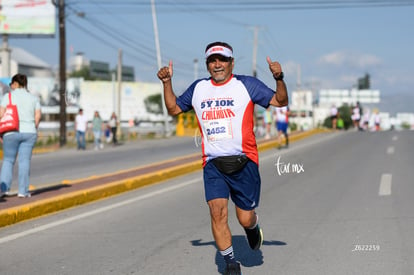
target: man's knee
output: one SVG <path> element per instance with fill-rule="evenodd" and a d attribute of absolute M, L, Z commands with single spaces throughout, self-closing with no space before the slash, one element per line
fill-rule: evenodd
<path fill-rule="evenodd" d="M 237 213 L 237 217 L 239 222 L 241 226 L 245 228 L 249 228 L 253 226 L 256 222 L 256 215 L 254 210 L 247 211 L 245 210 L 238 209 Z"/>

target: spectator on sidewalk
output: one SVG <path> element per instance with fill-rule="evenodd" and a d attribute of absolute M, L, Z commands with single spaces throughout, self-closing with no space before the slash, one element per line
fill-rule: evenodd
<path fill-rule="evenodd" d="M 331 115 L 332 129 L 335 130 L 336 130 L 337 126 L 338 112 L 338 110 L 336 106 L 334 105 L 332 105 L 331 109 L 330 113 L 331 111 Z"/>
<path fill-rule="evenodd" d="M 94 137 L 95 150 L 98 150 L 103 148 L 102 136 L 103 122 L 98 111 L 95 111 L 94 116 L 92 120 L 92 129 Z"/>
<path fill-rule="evenodd" d="M 117 138 L 117 130 L 118 122 L 117 115 L 113 112 L 108 123 L 108 124 L 111 129 L 112 135 L 112 139 L 113 145 L 116 145 L 118 143 Z"/>
<path fill-rule="evenodd" d="M 77 144 L 77 149 L 80 150 L 85 150 L 86 148 L 86 139 L 85 135 L 87 128 L 88 121 L 86 117 L 83 112 L 83 111 L 82 107 L 81 109 L 80 107 L 79 112 L 76 116 L 75 121 L 76 138 Z"/>
<path fill-rule="evenodd" d="M 37 139 L 37 133 L 41 117 L 41 108 L 39 98 L 30 93 L 27 89 L 27 76 L 22 74 L 17 74 L 12 77 L 10 85 L 11 91 L 10 90 L 12 104 L 17 105 L 19 120 L 19 131 L 5 133 L 0 139 L 3 144 L 3 162 L 1 170 L 0 181 L 1 185 L 0 196 L 7 195 L 10 190 L 13 176 L 13 168 L 17 157 L 18 159 L 18 198 L 30 197 L 29 188 L 29 180 L 32 152 Z M 0 118 L 5 114 L 6 107 L 9 103 L 9 92 L 2 97 L 0 111 Z"/>

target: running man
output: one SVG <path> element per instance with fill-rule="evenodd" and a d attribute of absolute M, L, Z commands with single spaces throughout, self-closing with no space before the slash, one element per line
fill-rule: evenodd
<path fill-rule="evenodd" d="M 288 104 L 287 88 L 283 79 L 284 75 L 280 64 L 267 57 L 269 68 L 276 82 L 276 92 L 254 77 L 233 74 L 234 63 L 233 50 L 229 44 L 222 42 L 214 42 L 206 46 L 205 53 L 207 70 L 210 74 L 209 78 L 199 79 L 192 83 L 182 95 L 177 98 L 172 87 L 173 65 L 171 60 L 167 66 L 160 69 L 157 74 L 163 85 L 165 104 L 169 114 L 174 116 L 194 109 L 197 117 L 202 137 L 202 154 L 205 197 L 210 210 L 212 232 L 217 246 L 226 263 L 225 274 L 241 274 L 240 263 L 236 261 L 233 250 L 232 241 L 232 236 L 228 223 L 228 200 L 230 196 L 236 207 L 236 214 L 239 222 L 246 232 L 248 242 L 251 249 L 255 250 L 259 249 L 263 241 L 263 234 L 258 222 L 258 217 L 255 210 L 259 204 L 261 182 L 258 167 L 258 152 L 253 129 L 254 105 L 258 104 L 266 108 L 270 105 L 280 107 Z"/>
<path fill-rule="evenodd" d="M 289 109 L 286 105 L 282 107 L 277 107 L 275 108 L 276 116 L 276 127 L 278 134 L 278 148 L 281 149 L 282 141 L 282 136 L 284 136 L 285 140 L 285 147 L 287 148 L 289 145 L 288 132 L 287 134 L 288 127 Z"/>
<path fill-rule="evenodd" d="M 333 104 L 330 111 L 331 115 L 332 129 L 335 130 L 337 129 L 338 110 L 336 106 Z"/>

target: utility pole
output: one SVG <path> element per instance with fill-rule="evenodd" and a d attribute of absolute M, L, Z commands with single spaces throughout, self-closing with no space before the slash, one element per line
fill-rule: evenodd
<path fill-rule="evenodd" d="M 257 26 L 254 27 L 249 27 L 254 30 L 253 31 L 254 38 L 253 41 L 253 47 L 252 66 L 252 75 L 253 77 L 257 77 L 257 57 L 258 39 L 258 35 L 259 27 Z M 255 125 L 258 125 L 257 116 L 257 111 L 255 106 L 254 111 L 254 121 Z"/>
<path fill-rule="evenodd" d="M 121 99 L 122 81 L 122 49 L 119 49 L 118 58 L 117 79 L 118 77 L 118 95 L 117 104 L 118 102 L 117 109 L 117 115 L 119 123 L 121 120 Z"/>
<path fill-rule="evenodd" d="M 257 77 L 257 56 L 258 38 L 258 31 L 259 29 L 256 25 L 254 28 L 253 26 L 254 37 L 253 46 L 253 50 L 252 67 L 252 71 L 253 77 Z"/>
<path fill-rule="evenodd" d="M 66 145 L 66 46 L 65 23 L 65 0 L 59 0 L 58 9 L 59 13 L 58 18 L 59 16 L 59 31 L 60 53 L 59 80 L 60 86 L 59 84 L 60 104 L 60 147 Z"/>
<path fill-rule="evenodd" d="M 9 48 L 8 39 L 8 34 L 2 34 L 3 40 L 1 51 L 1 59 L 2 73 L 2 77 L 11 77 L 10 62 L 11 49 Z"/>
<path fill-rule="evenodd" d="M 198 78 L 198 59 L 196 59 L 198 58 L 194 59 L 194 80 L 197 80 Z"/>
<path fill-rule="evenodd" d="M 156 13 L 155 4 L 155 0 L 151 0 L 152 15 L 154 32 L 155 42 L 157 57 L 157 62 L 158 68 L 159 70 L 162 66 L 161 56 L 159 38 L 158 29 Z M 161 103 L 163 112 L 164 120 L 164 129 L 165 135 L 166 137 L 169 133 L 168 116 L 167 110 L 165 104 L 164 93 L 162 90 L 161 94 L 161 98 L 162 102 Z"/>
<path fill-rule="evenodd" d="M 301 79 L 301 66 L 302 65 L 298 64 L 297 71 L 297 85 L 296 83 L 297 90 L 299 90 L 303 87 L 300 86 L 302 86 Z"/>

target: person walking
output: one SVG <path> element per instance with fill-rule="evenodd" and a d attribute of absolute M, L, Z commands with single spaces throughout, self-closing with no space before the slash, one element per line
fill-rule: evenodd
<path fill-rule="evenodd" d="M 110 119 L 108 123 L 109 127 L 111 128 L 112 136 L 112 141 L 114 146 L 118 143 L 117 138 L 117 129 L 118 121 L 117 116 L 114 111 L 111 115 Z"/>
<path fill-rule="evenodd" d="M 361 117 L 363 114 L 362 108 L 360 103 L 358 102 L 356 102 L 356 105 L 352 108 L 352 112 L 351 119 L 353 120 L 353 124 L 356 130 L 360 131 L 364 130 L 363 129 L 361 125 Z"/>
<path fill-rule="evenodd" d="M 5 133 L 0 139 L 3 144 L 3 162 L 0 176 L 1 188 L 0 197 L 8 194 L 12 183 L 13 169 L 17 156 L 18 158 L 18 198 L 30 197 L 29 188 L 29 181 L 32 152 L 37 139 L 37 132 L 41 118 L 41 108 L 39 98 L 30 93 L 27 89 L 28 82 L 25 74 L 17 74 L 12 77 L 10 85 L 12 103 L 17 105 L 19 120 L 19 131 Z M 9 103 L 9 97 L 6 93 L 1 100 L 0 109 L 0 117 L 3 117 L 6 107 Z"/>
<path fill-rule="evenodd" d="M 268 107 L 263 113 L 263 117 L 265 128 L 265 139 L 270 139 L 271 137 L 272 118 L 272 112 L 271 107 Z"/>
<path fill-rule="evenodd" d="M 369 109 L 365 109 L 367 110 L 365 111 L 362 120 L 363 118 L 362 125 L 364 131 L 369 131 L 369 126 L 371 114 L 370 116 L 370 111 Z"/>
<path fill-rule="evenodd" d="M 85 150 L 86 148 L 86 143 L 85 134 L 87 127 L 88 121 L 86 117 L 83 112 L 83 110 L 84 109 L 80 108 L 78 113 L 75 118 L 75 128 L 76 132 L 77 148 L 79 150 Z"/>
<path fill-rule="evenodd" d="M 337 129 L 338 110 L 336 106 L 333 104 L 330 111 L 331 117 L 332 129 L 335 130 Z"/>
<path fill-rule="evenodd" d="M 102 120 L 98 111 L 95 111 L 94 116 L 92 120 L 92 129 L 94 137 L 95 150 L 103 149 L 102 136 L 103 120 Z"/>
<path fill-rule="evenodd" d="M 173 65 L 171 60 L 168 66 L 162 67 L 157 74 L 163 85 L 165 104 L 169 114 L 174 116 L 194 109 L 197 117 L 202 137 L 202 152 L 205 198 L 209 207 L 210 213 L 212 233 L 218 249 L 226 262 L 225 274 L 241 274 L 240 263 L 236 260 L 233 250 L 231 233 L 228 222 L 228 201 L 230 196 L 236 207 L 236 215 L 240 225 L 244 228 L 250 248 L 256 250 L 260 248 L 263 241 L 263 232 L 259 225 L 256 210 L 259 204 L 261 181 L 258 166 L 258 153 L 254 130 L 254 103 L 266 108 L 270 105 L 280 107 L 288 104 L 287 88 L 283 79 L 284 75 L 280 64 L 267 57 L 269 68 L 276 82 L 276 92 L 255 77 L 233 74 L 234 63 L 233 48 L 226 42 L 212 42 L 205 48 L 206 66 L 211 77 L 199 79 L 192 83 L 181 96 L 176 97 L 172 87 Z"/>
<path fill-rule="evenodd" d="M 373 119 L 375 127 L 375 131 L 380 131 L 381 127 L 380 126 L 381 122 L 381 118 L 379 114 L 379 111 L 376 109 L 374 110 Z"/>

